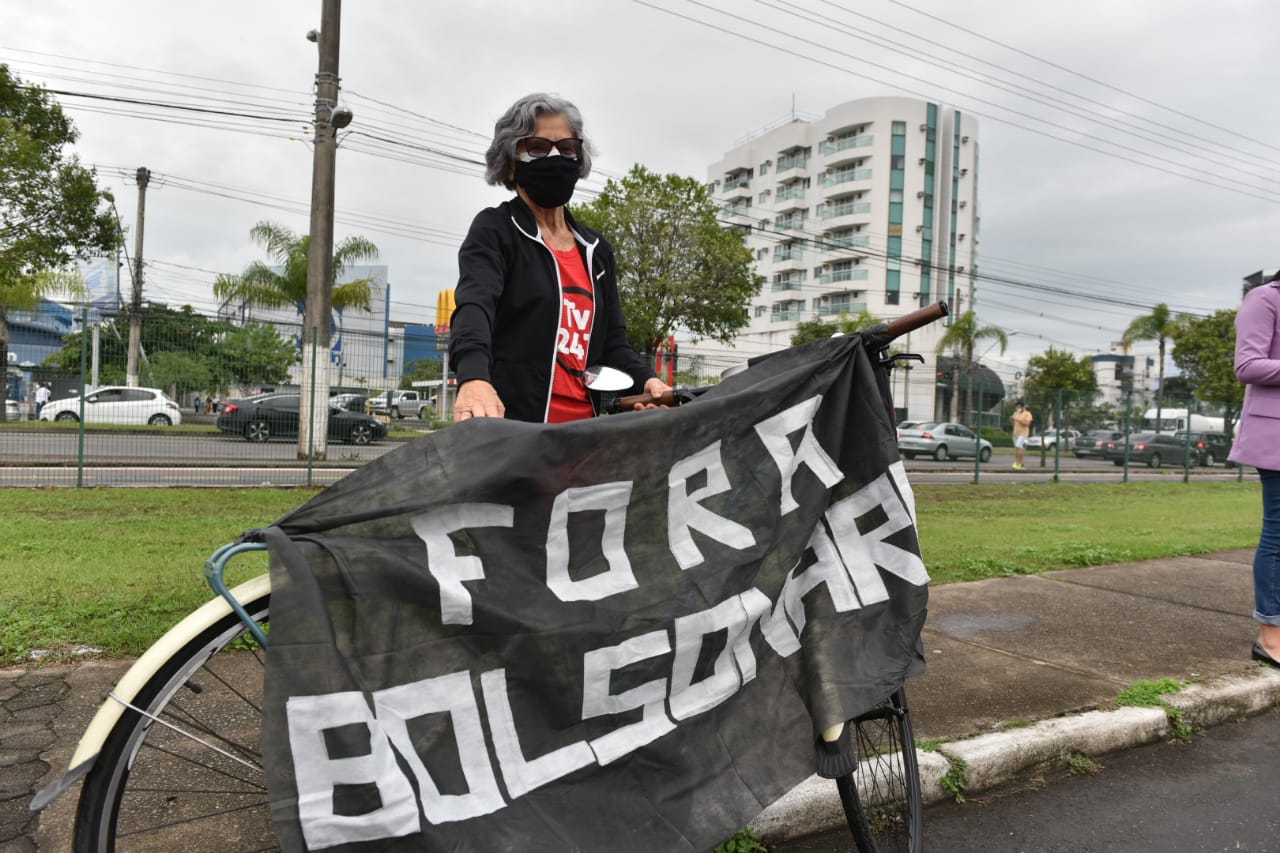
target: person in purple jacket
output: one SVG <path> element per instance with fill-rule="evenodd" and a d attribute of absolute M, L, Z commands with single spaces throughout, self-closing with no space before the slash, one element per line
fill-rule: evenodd
<path fill-rule="evenodd" d="M 1237 463 L 1256 467 L 1261 478 L 1263 502 L 1263 525 L 1254 560 L 1255 618 L 1260 624 L 1260 634 L 1252 649 L 1252 659 L 1280 668 L 1280 271 L 1269 280 L 1247 293 L 1236 319 L 1235 375 L 1247 386 L 1237 433 L 1229 459 Z"/>

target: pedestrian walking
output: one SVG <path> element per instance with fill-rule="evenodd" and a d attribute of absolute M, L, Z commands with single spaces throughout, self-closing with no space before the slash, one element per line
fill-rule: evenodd
<path fill-rule="evenodd" d="M 1012 466 L 1015 469 L 1024 469 L 1024 449 L 1033 421 L 1033 415 L 1022 400 L 1017 400 L 1015 412 L 1011 415 L 1013 439 L 1015 450 L 1015 461 Z"/>
<path fill-rule="evenodd" d="M 51 398 L 51 391 L 47 382 L 39 382 L 34 393 L 35 413 L 37 419 L 39 419 L 41 411 Z"/>
<path fill-rule="evenodd" d="M 1258 471 L 1262 486 L 1263 520 L 1259 543 L 1254 556 L 1255 620 L 1259 622 L 1259 635 L 1251 650 L 1252 659 L 1280 668 L 1280 271 L 1267 282 L 1248 292 L 1236 317 L 1235 375 L 1246 386 L 1244 401 L 1234 444 L 1228 458 L 1238 464 L 1254 466 Z"/>
<path fill-rule="evenodd" d="M 193 404 L 193 409 L 196 414 L 200 414 L 202 410 L 201 407 L 203 401 L 201 396 L 198 392 L 194 397 Z"/>

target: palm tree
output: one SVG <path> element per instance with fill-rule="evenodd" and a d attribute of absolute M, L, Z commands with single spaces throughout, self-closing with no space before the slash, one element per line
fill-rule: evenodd
<path fill-rule="evenodd" d="M 956 318 L 939 341 L 936 350 L 936 355 L 941 355 L 949 348 L 957 358 L 962 358 L 967 377 L 966 412 L 973 412 L 973 385 L 974 351 L 979 342 L 986 339 L 994 339 L 999 342 L 1001 355 L 1008 345 L 1008 335 L 997 326 L 979 326 L 975 313 L 970 309 Z M 957 420 L 957 395 L 953 388 L 951 420 Z"/>
<path fill-rule="evenodd" d="M 81 296 L 85 290 L 79 274 L 68 271 L 42 271 L 31 274 L 19 274 L 12 278 L 0 277 L 0 365 L 7 365 L 10 338 L 9 312 L 16 310 L 35 310 L 45 297 L 63 293 L 73 297 Z M 7 413 L 0 410 L 0 422 L 7 419 Z"/>
<path fill-rule="evenodd" d="M 253 239 L 264 248 L 273 265 L 255 261 L 239 276 L 219 276 L 214 283 L 214 294 L 221 301 L 233 300 L 266 308 L 281 308 L 293 305 L 303 311 L 306 301 L 309 236 L 296 234 L 288 228 L 263 220 L 249 231 Z M 363 237 L 351 236 L 338 243 L 334 250 L 332 304 L 335 309 L 358 308 L 368 311 L 371 307 L 371 277 L 339 283 L 348 266 L 378 259 L 379 250 L 373 243 Z"/>
<path fill-rule="evenodd" d="M 1122 338 L 1122 344 L 1126 350 L 1136 341 L 1153 340 L 1158 344 L 1158 387 L 1156 395 L 1156 430 L 1160 430 L 1162 414 L 1162 402 L 1164 387 L 1164 373 L 1167 341 L 1174 336 L 1178 328 L 1178 323 L 1165 303 L 1155 305 L 1151 314 L 1137 317 L 1129 324 Z"/>

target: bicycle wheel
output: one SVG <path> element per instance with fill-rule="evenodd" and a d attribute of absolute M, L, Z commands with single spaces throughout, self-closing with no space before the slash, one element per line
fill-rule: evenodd
<path fill-rule="evenodd" d="M 854 774 L 837 779 L 837 785 L 848 822 L 859 853 L 919 853 L 922 849 L 922 801 L 916 751 L 904 689 L 900 688 L 878 707 L 852 721 L 858 765 Z"/>
<path fill-rule="evenodd" d="M 277 850 L 260 751 L 264 654 L 235 614 L 230 614 L 183 647 L 147 683 L 112 730 L 82 788 L 76 818 L 75 849 L 81 853 L 115 851 L 180 851 L 188 853 Z M 243 605 L 256 622 L 266 625 L 270 594 Z"/>

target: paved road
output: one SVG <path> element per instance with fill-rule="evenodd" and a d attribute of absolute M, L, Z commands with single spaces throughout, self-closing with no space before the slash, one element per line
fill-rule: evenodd
<path fill-rule="evenodd" d="M 294 485 L 306 482 L 305 463 L 297 462 L 294 440 L 277 440 L 257 445 L 234 437 L 185 433 L 90 432 L 86 434 L 84 485 L 223 485 L 227 486 Z M 77 435 L 73 432 L 42 430 L 28 432 L 0 431 L 0 487 L 76 485 Z M 338 443 L 328 444 L 329 469 L 313 473 L 313 482 L 328 485 L 353 469 L 401 446 L 402 440 L 388 440 L 362 447 Z M 979 469 L 979 482 L 1042 482 L 1052 480 L 1055 474 L 1054 458 L 1048 454 L 1042 468 L 1037 454 L 1028 454 L 1026 469 L 1010 471 L 1011 456 L 999 454 Z M 974 460 L 941 461 L 918 459 L 905 462 L 915 483 L 971 482 L 974 476 Z M 1123 476 L 1122 469 L 1104 461 L 1063 455 L 1058 461 L 1059 479 L 1075 482 L 1119 482 Z M 1182 468 L 1149 469 L 1137 466 L 1129 471 L 1130 481 L 1171 481 L 1183 478 Z M 1237 471 L 1217 467 L 1190 469 L 1194 481 L 1235 479 Z"/>
<path fill-rule="evenodd" d="M 1062 767 L 1045 774 L 1040 788 L 1033 784 L 991 794 L 963 805 L 945 804 L 925 810 L 925 850 L 958 853 L 1088 853 L 1101 851 L 1159 851 L 1163 853 L 1200 853 L 1204 851 L 1246 851 L 1262 853 L 1280 852 L 1280 711 L 1275 710 L 1243 722 L 1214 727 L 1187 744 L 1164 743 L 1103 757 L 1098 775 L 1068 775 Z M 771 853 L 844 853 L 853 849 L 847 830 L 771 846 Z"/>

